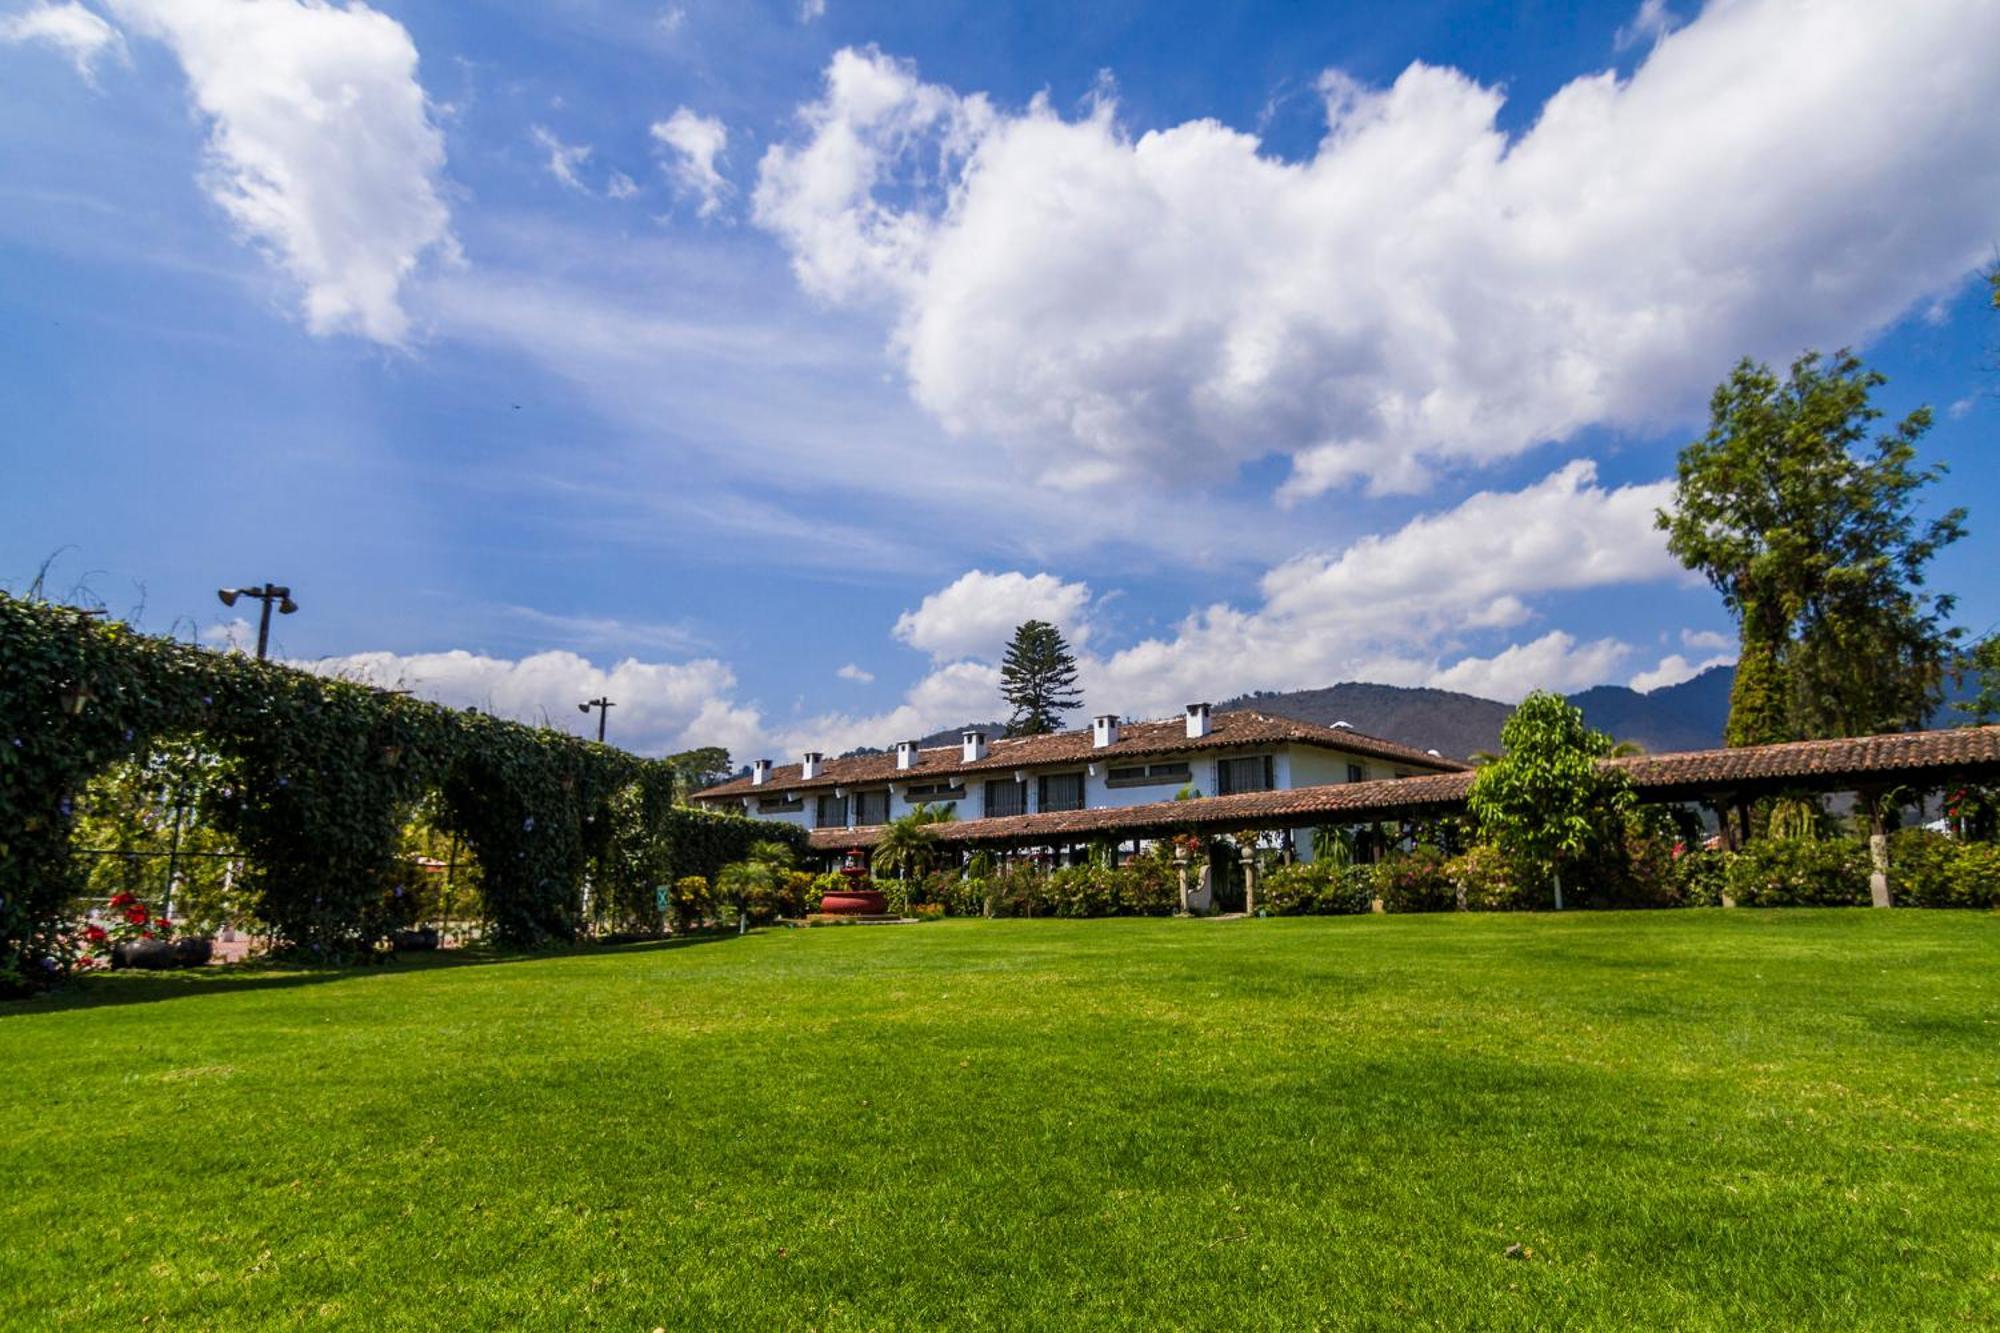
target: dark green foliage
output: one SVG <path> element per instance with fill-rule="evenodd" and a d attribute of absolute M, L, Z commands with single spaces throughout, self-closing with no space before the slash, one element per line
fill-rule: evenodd
<path fill-rule="evenodd" d="M 1869 904 L 1870 861 L 1867 846 L 1853 840 L 1757 839 L 1729 857 L 1724 879 L 1730 895 L 1739 907 L 1858 906 Z"/>
<path fill-rule="evenodd" d="M 496 940 L 513 947 L 573 939 L 582 920 L 581 888 L 595 861 L 621 916 L 637 905 L 637 886 L 655 872 L 712 874 L 757 837 L 786 836 L 767 825 L 662 807 L 673 789 L 670 769 L 611 748 L 298 670 L 146 636 L 65 608 L 0 596 L 0 887 L 0 987 L 44 980 L 67 965 L 59 925 L 82 884 L 79 864 L 69 853 L 78 797 L 95 775 L 166 740 L 199 747 L 231 775 L 204 808 L 204 819 L 246 857 L 241 896 L 281 948 L 330 961 L 361 955 L 407 915 L 400 838 L 421 802 L 438 832 L 462 839 L 480 865 L 485 910 Z"/>
<path fill-rule="evenodd" d="M 1015 709 L 1007 727 L 1011 736 L 1046 734 L 1061 729 L 1064 714 L 1081 705 L 1082 695 L 1076 688 L 1077 666 L 1063 634 L 1052 624 L 1032 619 L 1018 627 L 1002 661 L 1002 698 Z"/>
<path fill-rule="evenodd" d="M 2000 906 L 2000 844 L 1961 841 L 1924 829 L 1905 829 L 1890 835 L 1890 887 L 1894 902 L 1899 906 L 1988 909 Z"/>
<path fill-rule="evenodd" d="M 1337 864 L 1329 859 L 1275 867 L 1261 878 L 1256 892 L 1260 910 L 1274 916 L 1362 914 L 1371 911 L 1375 890 L 1374 867 L 1363 864 Z"/>
<path fill-rule="evenodd" d="M 1767 367 L 1744 359 L 1713 396 L 1709 432 L 1681 452 L 1674 507 L 1656 515 L 1674 555 L 1709 579 L 1738 619 L 1742 645 L 1726 739 L 1732 746 L 1813 737 L 1852 736 L 1919 726 L 1938 703 L 1957 631 L 1946 626 L 1953 600 L 1923 593 L 1926 568 L 1938 551 L 1964 535 L 1962 508 L 1920 524 L 1914 512 L 1920 492 L 1943 475 L 1943 466 L 1916 467 L 1916 444 L 1932 424 L 1929 409 L 1920 409 L 1871 442 L 1868 437 L 1880 415 L 1870 398 L 1885 379 L 1844 350 L 1826 361 L 1811 353 L 1795 361 L 1784 383 Z"/>
<path fill-rule="evenodd" d="M 1991 634 L 1983 638 L 1966 652 L 1960 664 L 1960 671 L 1974 687 L 1971 697 L 1958 701 L 1954 707 L 1967 715 L 1968 724 L 1984 725 L 2000 721 L 2000 634 Z"/>
<path fill-rule="evenodd" d="M 1674 863 L 1675 883 L 1682 905 L 1694 907 L 1719 907 L 1727 890 L 1727 871 L 1730 854 L 1717 850 L 1696 849 L 1685 852 Z"/>
<path fill-rule="evenodd" d="M 681 798 L 710 786 L 726 781 L 731 776 L 732 770 L 729 752 L 725 747 L 710 746 L 697 748 L 665 757 L 660 761 L 671 769 L 676 791 Z"/>
<path fill-rule="evenodd" d="M 1373 867 L 1375 891 L 1387 912 L 1400 913 L 1447 911 L 1457 907 L 1456 890 L 1448 871 L 1446 856 L 1435 848 L 1420 846 L 1410 851 L 1397 853 L 1385 858 Z"/>

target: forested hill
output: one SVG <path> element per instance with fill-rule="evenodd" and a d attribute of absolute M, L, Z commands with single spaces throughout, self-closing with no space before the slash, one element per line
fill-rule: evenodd
<path fill-rule="evenodd" d="M 1217 711 L 1246 708 L 1324 725 L 1343 720 L 1364 733 L 1461 758 L 1480 750 L 1498 752 L 1500 728 L 1513 709 L 1509 704 L 1446 690 L 1351 682 L 1318 689 L 1252 693 L 1217 704 Z M 1733 674 L 1729 667 L 1716 667 L 1682 684 L 1642 693 L 1620 686 L 1598 686 L 1572 696 L 1591 726 L 1655 752 L 1720 746 Z M 925 745 L 950 745 L 960 739 L 960 727 L 922 738 Z M 1004 723 L 979 724 L 995 736 L 1004 734 Z"/>

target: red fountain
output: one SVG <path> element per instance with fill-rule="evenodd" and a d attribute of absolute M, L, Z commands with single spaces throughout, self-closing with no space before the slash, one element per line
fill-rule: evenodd
<path fill-rule="evenodd" d="M 887 901 L 884 893 L 868 885 L 869 870 L 862 849 L 850 848 L 839 871 L 849 881 L 842 889 L 824 894 L 820 907 L 820 914 L 830 916 L 879 916 L 887 914 Z"/>

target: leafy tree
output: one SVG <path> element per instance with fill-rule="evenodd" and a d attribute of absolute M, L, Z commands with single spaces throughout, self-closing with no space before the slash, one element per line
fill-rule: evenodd
<path fill-rule="evenodd" d="M 677 797 L 684 803 L 690 794 L 728 779 L 732 772 L 729 751 L 723 747 L 709 745 L 665 757 L 664 761 L 673 769 Z"/>
<path fill-rule="evenodd" d="M 1076 687 L 1077 673 L 1076 661 L 1059 629 L 1050 623 L 1032 619 L 1018 627 L 1002 661 L 1002 696 L 1015 710 L 1007 725 L 1010 736 L 1046 734 L 1060 729 L 1063 715 L 1081 705 L 1082 697 Z"/>
<path fill-rule="evenodd" d="M 2000 634 L 1992 634 L 1980 640 L 1964 655 L 1960 670 L 1976 682 L 1976 691 L 1972 697 L 1958 702 L 1955 707 L 1969 715 L 1969 725 L 1986 725 L 2000 720 Z"/>
<path fill-rule="evenodd" d="M 1549 866 L 1553 874 L 1555 907 L 1563 907 L 1562 866 L 1583 857 L 1597 841 L 1601 829 L 1632 806 L 1633 798 L 1626 775 L 1597 763 L 1613 749 L 1611 738 L 1586 726 L 1581 711 L 1558 694 L 1538 691 L 1527 696 L 1502 727 L 1502 756 L 1478 769 L 1467 800 L 1484 836 L 1506 852 L 1525 861 Z"/>
<path fill-rule="evenodd" d="M 936 824 L 956 821 L 956 806 L 949 803 L 937 806 L 920 803 L 908 812 L 884 826 L 871 856 L 871 871 L 877 877 L 921 878 L 936 865 L 938 839 Z"/>
<path fill-rule="evenodd" d="M 1922 593 L 1926 567 L 1938 551 L 1963 535 L 1964 509 L 1955 509 L 1925 524 L 1913 513 L 1920 491 L 1943 475 L 1944 465 L 1916 466 L 1916 443 L 1932 424 L 1929 409 L 1919 409 L 1870 443 L 1869 432 L 1882 414 L 1869 399 L 1885 379 L 1844 350 L 1827 361 L 1811 352 L 1795 361 L 1784 383 L 1766 366 L 1744 359 L 1712 397 L 1710 431 L 1681 451 L 1674 507 L 1655 515 L 1674 556 L 1709 579 L 1738 619 L 1741 645 L 1725 740 L 1732 745 L 1863 734 L 1920 725 L 1938 703 L 1957 631 L 1945 625 L 1954 599 Z"/>

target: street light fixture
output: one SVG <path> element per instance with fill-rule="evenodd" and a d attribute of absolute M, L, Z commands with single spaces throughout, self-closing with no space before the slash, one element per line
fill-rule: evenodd
<path fill-rule="evenodd" d="M 299 609 L 293 600 L 290 588 L 266 582 L 263 586 L 218 589 L 218 597 L 225 606 L 233 607 L 242 596 L 252 598 L 262 602 L 256 655 L 260 661 L 266 659 L 271 618 L 274 603 L 279 614 L 291 615 Z"/>
<path fill-rule="evenodd" d="M 577 705 L 580 711 L 587 714 L 594 708 L 598 710 L 598 742 L 604 744 L 609 707 L 617 706 L 607 698 L 601 697 Z"/>

